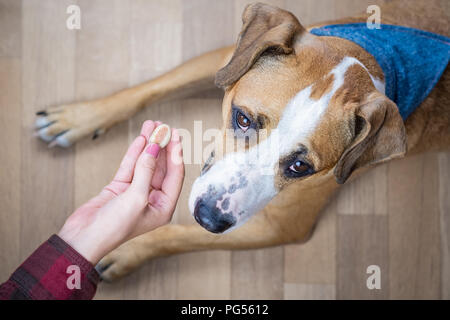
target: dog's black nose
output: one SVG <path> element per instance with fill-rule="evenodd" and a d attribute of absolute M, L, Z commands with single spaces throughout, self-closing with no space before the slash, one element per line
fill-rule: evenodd
<path fill-rule="evenodd" d="M 236 219 L 229 213 L 223 214 L 220 210 L 215 207 L 210 209 L 202 200 L 199 200 L 195 206 L 194 215 L 195 220 L 203 227 L 207 230 L 214 233 L 221 233 L 228 229 L 236 223 Z"/>

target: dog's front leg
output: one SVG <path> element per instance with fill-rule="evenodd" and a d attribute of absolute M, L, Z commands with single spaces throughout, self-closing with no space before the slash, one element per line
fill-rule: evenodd
<path fill-rule="evenodd" d="M 108 97 L 91 101 L 69 104 L 48 108 L 37 113 L 36 127 L 40 138 L 47 142 L 65 147 L 69 146 L 80 139 L 90 135 L 95 138 L 117 123 L 128 119 L 147 104 L 176 97 L 182 96 L 213 87 L 215 73 L 228 62 L 233 52 L 234 47 L 230 46 L 213 51 L 192 59 L 165 74 L 142 84 L 121 91 Z"/>
<path fill-rule="evenodd" d="M 293 232 L 284 232 L 275 225 L 261 212 L 240 228 L 229 233 L 217 235 L 207 231 L 198 225 L 180 225 L 172 224 L 161 227 L 153 231 L 140 236 L 127 242 L 109 254 L 97 264 L 97 269 L 105 281 L 113 281 L 122 277 L 134 270 L 148 260 L 156 257 L 192 251 L 222 249 L 248 249 L 272 246 L 299 240 L 302 236 L 302 230 L 298 230 L 295 234 L 296 239 L 292 238 Z M 304 234 L 306 236 L 310 226 L 305 225 Z"/>

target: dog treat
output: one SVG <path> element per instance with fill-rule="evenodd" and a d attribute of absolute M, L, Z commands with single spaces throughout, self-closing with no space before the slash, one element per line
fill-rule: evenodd
<path fill-rule="evenodd" d="M 151 136 L 149 140 L 150 143 L 154 143 L 159 144 L 160 148 L 164 148 L 169 142 L 171 137 L 171 130 L 169 126 L 165 124 L 162 124 L 157 127 L 156 127 Z"/>

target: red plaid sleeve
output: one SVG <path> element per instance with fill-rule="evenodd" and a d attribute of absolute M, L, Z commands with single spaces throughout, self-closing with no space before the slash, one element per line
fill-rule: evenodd
<path fill-rule="evenodd" d="M 53 235 L 45 242 L 27 259 L 23 263 L 11 276 L 4 284 L 0 285 L 0 299 L 34 299 L 38 300 L 55 299 L 63 300 L 72 299 L 92 299 L 96 291 L 97 285 L 99 281 L 99 275 L 92 264 L 83 257 L 63 240 L 56 235 Z"/>

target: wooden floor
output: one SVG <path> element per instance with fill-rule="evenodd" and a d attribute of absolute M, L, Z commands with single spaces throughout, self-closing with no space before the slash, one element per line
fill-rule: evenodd
<path fill-rule="evenodd" d="M 4 281 L 19 263 L 53 233 L 57 232 L 69 214 L 110 180 L 125 150 L 145 119 L 163 120 L 175 127 L 192 129 L 194 120 L 203 120 L 203 128 L 219 126 L 220 121 L 220 94 L 212 93 L 152 106 L 95 141 L 85 140 L 68 150 L 50 149 L 31 135 L 34 112 L 50 105 L 99 97 L 151 78 L 198 54 L 234 42 L 241 27 L 241 13 L 248 0 L 114 0 L 0 0 L 0 144 L 3 149 L 0 154 L 0 281 Z M 450 298 L 450 152 L 438 154 L 428 154 L 394 162 L 378 168 L 343 188 L 326 209 L 311 240 L 305 245 L 289 245 L 267 249 L 235 252 L 225 251 L 192 253 L 154 260 L 124 280 L 99 286 L 97 299 L 198 299 L 202 298 L 321 299 L 407 299 Z M 304 24 L 346 16 L 365 10 L 374 0 L 274 0 L 269 2 L 291 10 Z M 192 182 L 199 171 L 199 166 L 189 165 L 186 182 L 174 220 L 180 223 L 194 223 L 187 210 L 187 196 Z M 66 7 L 75 3 L 81 7 L 82 19 L 81 31 L 71 31 L 66 28 Z M 366 267 L 377 264 L 381 269 L 381 290 L 367 290 Z"/>

